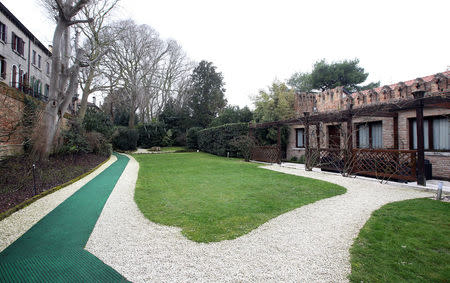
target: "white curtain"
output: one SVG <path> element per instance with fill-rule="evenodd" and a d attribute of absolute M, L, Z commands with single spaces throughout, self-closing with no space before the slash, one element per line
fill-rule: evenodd
<path fill-rule="evenodd" d="M 359 128 L 359 148 L 368 148 L 369 146 L 369 126 L 367 125 L 360 125 Z"/>
<path fill-rule="evenodd" d="M 433 122 L 433 137 L 434 149 L 439 150 L 449 150 L 450 148 L 450 132 L 449 128 L 450 128 L 449 118 L 448 117 L 444 117 L 442 118 L 434 119 Z"/>
<path fill-rule="evenodd" d="M 303 137 L 304 129 L 297 129 L 297 147 L 304 147 L 303 141 Z"/>
<path fill-rule="evenodd" d="M 372 148 L 382 148 L 382 122 L 378 123 L 371 124 L 372 130 Z"/>
<path fill-rule="evenodd" d="M 429 133 L 428 120 L 424 120 L 424 149 L 429 149 Z M 417 123 L 415 119 L 414 119 L 412 123 L 413 123 L 412 127 L 413 143 L 413 149 L 417 149 Z"/>

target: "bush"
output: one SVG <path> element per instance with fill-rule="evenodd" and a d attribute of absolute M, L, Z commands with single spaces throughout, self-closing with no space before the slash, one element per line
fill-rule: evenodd
<path fill-rule="evenodd" d="M 242 157 L 248 162 L 250 159 L 252 150 L 255 145 L 255 142 L 253 138 L 248 136 L 249 135 L 242 135 L 232 140 L 231 143 L 232 146 L 236 147 Z"/>
<path fill-rule="evenodd" d="M 239 150 L 230 143 L 235 138 L 243 135 L 247 135 L 249 130 L 248 123 L 235 123 L 233 124 L 227 124 L 217 127 L 209 128 L 202 130 L 198 132 L 198 141 L 199 149 L 202 151 L 221 156 L 227 156 L 227 152 L 231 157 L 235 157 L 239 156 Z"/>
<path fill-rule="evenodd" d="M 203 129 L 200 127 L 192 127 L 187 131 L 186 138 L 186 146 L 190 149 L 197 149 L 199 148 L 198 141 L 198 132 Z"/>
<path fill-rule="evenodd" d="M 91 151 L 88 143 L 86 139 L 85 134 L 83 129 L 77 121 L 70 121 L 70 126 L 69 130 L 62 132 L 62 136 L 63 142 L 57 151 L 58 154 L 74 154 L 87 153 Z"/>
<path fill-rule="evenodd" d="M 166 147 L 170 147 L 172 146 L 174 142 L 172 130 L 169 129 L 166 133 L 167 134 L 163 137 L 162 142 L 162 146 Z"/>
<path fill-rule="evenodd" d="M 121 126 L 120 126 L 114 134 L 112 139 L 112 143 L 114 148 L 120 150 L 136 150 L 139 137 L 139 132 L 135 129 L 131 129 Z"/>
<path fill-rule="evenodd" d="M 84 129 L 88 132 L 96 132 L 100 133 L 108 140 L 110 139 L 114 131 L 114 127 L 112 122 L 110 118 L 107 114 L 102 111 L 92 108 L 88 108 L 85 116 L 83 121 L 83 125 Z"/>
<path fill-rule="evenodd" d="M 159 122 L 151 122 L 153 123 L 144 124 L 140 124 L 137 128 L 139 137 L 138 142 L 139 147 L 148 148 L 155 146 L 161 146 L 163 142 L 163 139 L 166 135 L 165 125 L 163 123 Z"/>
<path fill-rule="evenodd" d="M 86 139 L 89 145 L 90 150 L 94 153 L 103 156 L 110 156 L 112 153 L 112 146 L 101 133 L 95 132 L 90 132 L 86 134 Z"/>

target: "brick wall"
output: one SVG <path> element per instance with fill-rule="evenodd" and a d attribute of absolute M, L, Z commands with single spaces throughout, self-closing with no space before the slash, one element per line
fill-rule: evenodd
<path fill-rule="evenodd" d="M 0 156 L 5 156 L 23 153 L 24 130 L 21 124 L 23 117 L 23 112 L 25 104 L 25 94 L 14 88 L 8 86 L 4 83 L 0 83 L 0 133 L 13 133 L 9 138 L 5 137 L 0 137 Z M 43 106 L 42 102 L 35 100 L 39 104 Z"/>

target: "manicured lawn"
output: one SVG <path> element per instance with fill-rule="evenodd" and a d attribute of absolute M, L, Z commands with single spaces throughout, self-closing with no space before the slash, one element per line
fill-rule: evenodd
<path fill-rule="evenodd" d="M 415 199 L 388 204 L 373 213 L 371 217 L 360 232 L 351 249 L 351 260 L 352 272 L 350 278 L 351 282 L 450 282 L 450 203 L 446 203 L 427 199 Z"/>
<path fill-rule="evenodd" d="M 237 159 L 229 159 L 202 153 L 179 153 L 177 154 L 141 155 L 134 156 L 140 164 L 140 170 L 135 195 L 135 200 L 139 208 L 147 218 L 154 222 L 182 228 L 182 233 L 191 240 L 199 242 L 210 242 L 236 238 L 249 232 L 270 219 L 294 209 L 321 199 L 345 193 L 344 188 L 334 184 L 302 177 L 288 175 L 259 168 L 257 164 L 247 163 Z"/>
<path fill-rule="evenodd" d="M 178 147 L 174 146 L 172 147 L 161 147 L 161 151 L 184 151 L 187 149 L 183 147 Z M 151 150 L 149 149 L 148 149 L 149 151 Z"/>

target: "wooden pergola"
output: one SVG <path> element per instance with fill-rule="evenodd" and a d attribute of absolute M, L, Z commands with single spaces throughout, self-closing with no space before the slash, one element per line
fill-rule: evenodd
<path fill-rule="evenodd" d="M 417 169 L 417 183 L 421 185 L 426 185 L 424 170 L 425 155 L 424 146 L 424 124 L 423 111 L 424 107 L 436 107 L 450 109 L 450 89 L 444 91 L 425 96 L 425 91 L 421 90 L 413 92 L 413 99 L 391 102 L 379 103 L 362 107 L 354 108 L 352 99 L 348 98 L 347 108 L 344 110 L 320 113 L 314 113 L 304 112 L 302 116 L 297 118 L 272 122 L 253 124 L 249 125 L 250 131 L 250 135 L 253 135 L 253 129 L 272 127 L 277 127 L 278 135 L 276 146 L 269 147 L 265 146 L 273 151 L 276 147 L 277 152 L 276 160 L 272 159 L 267 161 L 281 163 L 281 134 L 280 127 L 286 125 L 304 125 L 305 129 L 304 145 L 307 155 L 310 151 L 310 127 L 315 125 L 318 134 L 320 123 L 339 123 L 346 122 L 347 126 L 347 134 L 351 142 L 348 142 L 345 150 L 352 153 L 353 147 L 353 126 L 352 122 L 354 118 L 361 117 L 388 117 L 393 118 L 393 122 L 394 150 L 400 151 L 398 141 L 398 112 L 401 111 L 415 109 L 416 113 L 417 129 L 417 162 L 412 170 Z M 319 149 L 320 139 L 319 134 L 317 137 L 317 144 Z"/>

